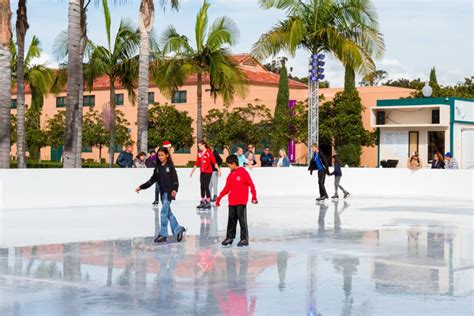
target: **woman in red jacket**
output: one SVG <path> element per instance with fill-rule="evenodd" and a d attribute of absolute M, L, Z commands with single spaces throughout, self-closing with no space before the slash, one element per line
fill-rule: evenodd
<path fill-rule="evenodd" d="M 201 201 L 197 208 L 200 209 L 211 209 L 210 203 L 211 195 L 209 187 L 212 176 L 213 170 L 212 165 L 217 169 L 219 178 L 221 175 L 221 171 L 211 150 L 208 144 L 203 140 L 201 140 L 198 145 L 199 150 L 194 168 L 191 172 L 190 176 L 192 177 L 197 167 L 201 168 L 200 169 Z"/>

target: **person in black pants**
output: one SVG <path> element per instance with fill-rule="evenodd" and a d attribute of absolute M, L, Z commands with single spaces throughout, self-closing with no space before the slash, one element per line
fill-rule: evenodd
<path fill-rule="evenodd" d="M 318 181 L 320 196 L 316 201 L 320 201 L 328 199 L 328 195 L 326 191 L 324 183 L 326 175 L 329 175 L 329 167 L 326 159 L 322 152 L 320 152 L 319 147 L 315 144 L 313 144 L 312 149 L 313 154 L 309 166 L 308 170 L 312 176 L 313 171 L 318 170 Z"/>

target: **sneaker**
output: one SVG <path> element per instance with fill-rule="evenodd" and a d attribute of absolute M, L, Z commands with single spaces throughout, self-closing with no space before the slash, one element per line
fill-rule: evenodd
<path fill-rule="evenodd" d="M 344 199 L 348 198 L 350 195 L 349 191 L 348 193 L 347 191 L 344 195 Z"/>
<path fill-rule="evenodd" d="M 168 238 L 160 235 L 154 239 L 154 242 L 157 243 L 165 243 L 167 239 Z"/>
<path fill-rule="evenodd" d="M 237 247 L 248 247 L 249 245 L 248 239 L 244 239 L 246 240 L 240 240 L 238 244 L 237 243 Z"/>
<path fill-rule="evenodd" d="M 336 194 L 332 196 L 331 199 L 338 199 L 339 198 L 337 194 Z"/>
<path fill-rule="evenodd" d="M 227 246 L 231 246 L 233 242 L 233 239 L 226 238 L 221 244 L 221 245 L 225 247 Z"/>
<path fill-rule="evenodd" d="M 155 200 L 152 204 L 156 206 L 157 205 L 159 204 L 159 200 Z"/>
<path fill-rule="evenodd" d="M 205 201 L 201 201 L 199 205 L 198 204 L 197 209 L 202 209 L 205 205 Z"/>
<path fill-rule="evenodd" d="M 186 231 L 186 230 L 183 226 L 182 228 L 178 234 L 177 235 L 177 242 L 181 242 L 184 236 L 184 234 Z"/>

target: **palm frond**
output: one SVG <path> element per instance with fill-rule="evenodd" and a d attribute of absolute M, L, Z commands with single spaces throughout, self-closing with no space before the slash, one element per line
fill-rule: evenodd
<path fill-rule="evenodd" d="M 189 41 L 187 37 L 178 33 L 174 26 L 170 25 L 162 33 L 160 42 L 161 42 L 163 54 L 165 56 L 170 53 L 189 53 L 193 51 L 192 47 L 190 46 Z"/>
<path fill-rule="evenodd" d="M 252 50 L 252 55 L 258 60 L 262 60 L 268 57 L 277 55 L 279 52 L 284 51 L 289 49 L 290 35 L 288 24 L 289 24 L 289 21 L 280 22 L 277 26 L 273 27 L 269 32 L 262 34 L 259 40 L 253 45 Z"/>
<path fill-rule="evenodd" d="M 67 30 L 64 30 L 57 35 L 53 42 L 53 55 L 56 61 L 60 62 L 64 61 L 68 54 L 68 34 Z"/>
<path fill-rule="evenodd" d="M 223 45 L 227 45 L 231 46 L 235 45 L 238 41 L 239 37 L 239 31 L 235 22 L 231 18 L 227 17 L 221 17 L 216 19 L 210 28 L 208 37 L 205 46 L 213 50 L 220 48 Z"/>
<path fill-rule="evenodd" d="M 41 56 L 42 52 L 40 41 L 36 36 L 33 36 L 33 37 L 30 43 L 27 53 L 25 57 L 24 63 L 26 67 L 30 66 L 33 59 L 38 58 Z"/>
<path fill-rule="evenodd" d="M 102 4 L 104 9 L 104 13 L 105 29 L 107 36 L 107 41 L 109 49 L 111 49 L 111 16 L 110 11 L 108 5 L 108 0 L 102 0 Z"/>
<path fill-rule="evenodd" d="M 205 0 L 198 14 L 196 19 L 195 30 L 196 50 L 200 53 L 203 49 L 205 44 L 205 40 L 207 33 L 208 17 L 207 13 L 210 6 L 210 3 Z"/>

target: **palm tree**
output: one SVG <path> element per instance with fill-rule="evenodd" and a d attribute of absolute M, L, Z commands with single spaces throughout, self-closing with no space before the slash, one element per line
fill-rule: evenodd
<path fill-rule="evenodd" d="M 24 83 L 28 83 L 31 93 L 31 104 L 28 111 L 37 111 L 40 116 L 42 109 L 45 95 L 51 92 L 56 93 L 60 91 L 65 85 L 62 74 L 56 73 L 45 65 L 37 64 L 32 64 L 33 59 L 40 57 L 42 52 L 39 39 L 35 36 L 33 36 L 26 55 L 24 59 L 23 67 L 24 71 Z M 12 79 L 16 81 L 17 86 L 19 86 L 18 81 L 19 76 L 17 74 L 19 59 L 16 48 L 12 40 L 11 42 L 11 65 Z M 39 159 L 39 148 L 32 148 L 28 143 L 28 148 L 33 159 Z M 36 121 L 33 123 L 39 130 L 40 126 L 39 116 L 37 116 Z"/>
<path fill-rule="evenodd" d="M 25 72 L 24 65 L 25 39 L 26 33 L 29 27 L 27 17 L 27 13 L 26 0 L 19 0 L 18 3 L 16 27 L 16 36 L 18 48 L 17 53 L 16 73 L 17 93 L 17 152 L 18 168 L 26 168 L 25 153 L 26 142 L 25 141 L 25 77 L 24 79 Z"/>
<path fill-rule="evenodd" d="M 127 90 L 129 98 L 134 103 L 136 99 L 136 93 L 135 93 L 138 68 L 138 60 L 137 56 L 140 39 L 140 33 L 128 22 L 122 19 L 113 44 L 111 36 L 111 17 L 108 5 L 107 0 L 103 0 L 104 13 L 107 38 L 107 47 L 103 46 L 97 46 L 90 42 L 91 54 L 90 59 L 84 70 L 84 76 L 90 90 L 91 89 L 95 78 L 106 75 L 110 82 L 110 86 L 109 90 L 110 96 L 110 117 L 107 123 L 110 131 L 109 152 L 109 163 L 111 167 L 114 160 L 115 136 L 115 89 L 118 82 Z"/>
<path fill-rule="evenodd" d="M 314 54 L 324 52 L 332 54 L 343 63 L 364 74 L 375 70 L 375 65 L 372 56 L 380 57 L 384 50 L 383 36 L 378 32 L 377 17 L 371 0 L 308 0 L 304 1 L 298 0 L 259 0 L 261 6 L 266 9 L 275 8 L 287 11 L 287 18 L 276 25 L 269 31 L 261 36 L 259 40 L 253 45 L 253 55 L 260 60 L 277 54 L 281 51 L 287 51 L 293 56 L 300 47 Z"/>
<path fill-rule="evenodd" d="M 10 43 L 12 35 L 10 23 L 11 19 L 10 0 L 0 0 L 0 168 L 10 168 L 10 115 L 11 95 L 11 91 L 10 48 Z"/>
<path fill-rule="evenodd" d="M 77 115 L 80 109 L 81 89 L 83 80 L 82 71 L 83 61 L 81 57 L 81 41 L 82 37 L 81 22 L 83 16 L 82 12 L 84 0 L 69 0 L 68 11 L 68 44 L 67 49 L 68 53 L 67 74 L 67 95 L 66 118 L 64 150 L 64 168 L 74 168 L 78 165 L 76 164 L 77 154 Z"/>
<path fill-rule="evenodd" d="M 148 102 L 149 71 L 150 57 L 150 33 L 153 27 L 154 11 L 154 0 L 141 0 L 139 15 L 140 44 L 139 53 L 139 64 L 138 87 L 138 101 L 137 126 L 138 130 L 137 135 L 138 152 L 148 152 Z M 179 0 L 170 0 L 170 4 L 173 9 L 178 9 L 179 4 Z M 162 0 L 160 3 L 164 9 L 167 2 Z"/>
<path fill-rule="evenodd" d="M 164 58 L 157 63 L 157 67 L 153 71 L 152 78 L 164 94 L 170 97 L 183 85 L 191 75 L 197 75 L 197 141 L 201 140 L 203 135 L 202 128 L 202 92 L 203 78 L 204 74 L 209 74 L 210 92 L 215 101 L 220 95 L 227 104 L 232 102 L 236 93 L 242 97 L 246 94 L 247 80 L 245 74 L 232 59 L 229 47 L 236 43 L 238 36 L 238 30 L 233 20 L 228 17 L 217 18 L 208 30 L 208 9 L 210 5 L 206 0 L 196 18 L 195 33 L 196 48 L 192 47 L 188 38 L 179 34 L 173 26 L 169 26 L 163 33 L 162 40 Z"/>

